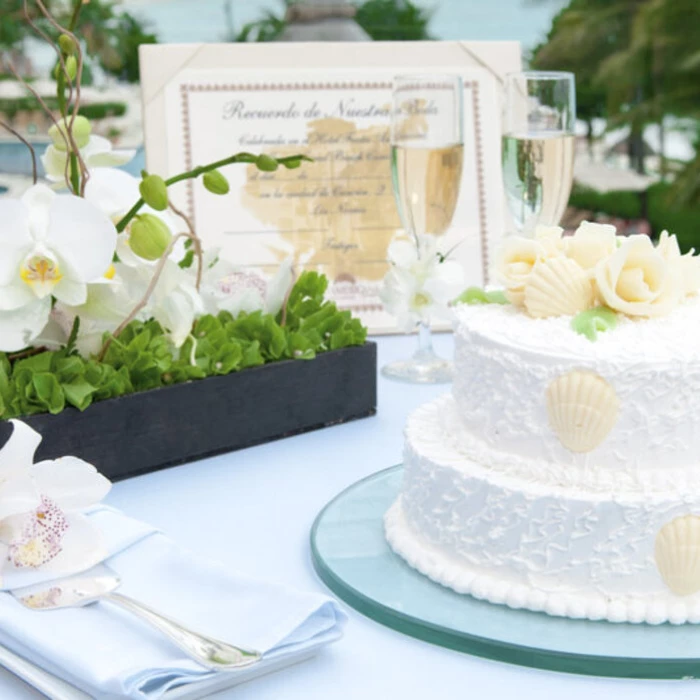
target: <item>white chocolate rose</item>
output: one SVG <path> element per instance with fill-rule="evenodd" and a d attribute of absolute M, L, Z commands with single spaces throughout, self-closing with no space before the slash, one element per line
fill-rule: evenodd
<path fill-rule="evenodd" d="M 538 241 L 532 239 L 520 237 L 512 237 L 505 240 L 498 254 L 494 272 L 497 279 L 505 287 L 505 295 L 511 303 L 517 306 L 523 306 L 525 286 L 535 264 L 546 257 L 544 249 Z"/>
<path fill-rule="evenodd" d="M 546 256 L 549 257 L 560 255 L 565 252 L 565 242 L 562 236 L 564 229 L 559 226 L 548 226 L 540 225 L 535 228 L 534 239 L 541 244 Z"/>
<path fill-rule="evenodd" d="M 694 255 L 694 249 L 692 249 L 685 255 L 681 255 L 679 244 L 675 235 L 670 235 L 667 231 L 663 231 L 660 236 L 657 249 L 670 265 L 675 268 L 682 282 L 682 293 L 686 295 L 699 293 L 700 289 L 700 257 Z"/>
<path fill-rule="evenodd" d="M 566 240 L 566 255 L 575 261 L 585 270 L 593 270 L 599 262 L 613 254 L 617 247 L 616 228 L 609 224 L 600 224 L 584 221 L 579 226 L 573 235 Z"/>
<path fill-rule="evenodd" d="M 669 313 L 679 302 L 682 292 L 680 280 L 676 270 L 654 246 L 650 238 L 644 235 L 633 235 L 623 240 L 619 248 L 609 257 L 599 263 L 595 269 L 595 281 L 601 298 L 607 306 L 630 316 L 660 316 Z"/>

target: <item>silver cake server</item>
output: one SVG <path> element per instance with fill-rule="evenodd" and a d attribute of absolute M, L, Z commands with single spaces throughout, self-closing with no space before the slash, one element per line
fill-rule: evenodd
<path fill-rule="evenodd" d="M 101 564 L 79 575 L 23 588 L 12 590 L 12 595 L 25 607 L 38 611 L 44 611 L 72 607 L 80 607 L 101 601 L 109 601 L 136 615 L 156 628 L 197 662 L 210 669 L 221 671 L 233 670 L 249 666 L 262 659 L 259 652 L 239 648 L 224 642 L 201 635 L 186 628 L 181 624 L 158 613 L 147 606 L 119 593 L 115 592 L 121 583 L 119 576 L 105 565 Z"/>

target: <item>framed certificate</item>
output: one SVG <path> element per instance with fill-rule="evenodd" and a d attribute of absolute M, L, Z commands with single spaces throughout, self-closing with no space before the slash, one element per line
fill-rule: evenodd
<path fill-rule="evenodd" d="M 503 73 L 520 68 L 519 47 L 516 43 L 400 42 L 357 44 L 290 44 L 160 45 L 142 47 L 142 83 L 144 94 L 147 165 L 151 171 L 169 175 L 243 151 L 281 156 L 303 153 L 314 159 L 298 169 L 262 172 L 252 165 L 233 165 L 223 169 L 231 184 L 230 194 L 215 198 L 197 181 L 187 181 L 171 191 L 174 200 L 188 211 L 205 242 L 236 264 L 271 270 L 291 254 L 300 266 L 327 274 L 330 282 L 329 295 L 342 307 L 357 313 L 375 334 L 395 331 L 393 319 L 383 309 L 378 294 L 387 267 L 386 254 L 390 241 L 403 233 L 391 187 L 389 132 L 392 76 L 413 71 L 460 74 L 464 82 L 465 158 L 460 197 L 444 244 L 465 267 L 470 284 L 483 284 L 488 280 L 489 255 L 503 232 L 502 190 L 500 171 L 500 82 Z"/>

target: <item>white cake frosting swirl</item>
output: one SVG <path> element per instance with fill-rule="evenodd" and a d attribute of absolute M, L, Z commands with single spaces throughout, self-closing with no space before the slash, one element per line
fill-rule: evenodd
<path fill-rule="evenodd" d="M 620 318 L 618 326 L 593 342 L 571 331 L 571 317 L 533 319 L 512 306 L 463 306 L 458 309 L 453 393 L 417 410 L 406 427 L 405 472 L 402 494 L 386 516 L 386 534 L 392 547 L 417 569 L 446 586 L 495 602 L 566 616 L 636 622 L 700 622 L 700 525 L 695 543 L 692 527 L 679 531 L 684 539 L 666 538 L 664 556 L 676 570 L 673 576 L 698 577 L 697 589 L 679 596 L 658 564 L 658 535 L 662 528 L 687 516 L 700 515 L 700 300 L 691 297 L 667 316 L 651 319 Z M 554 429 L 547 402 L 548 386 L 572 371 L 588 373 L 610 387 L 619 405 L 614 423 L 600 445 L 582 454 L 567 449 Z"/>

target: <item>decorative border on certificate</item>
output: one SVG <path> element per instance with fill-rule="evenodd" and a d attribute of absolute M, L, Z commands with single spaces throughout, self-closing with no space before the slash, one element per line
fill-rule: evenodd
<path fill-rule="evenodd" d="M 386 90 L 391 90 L 391 83 L 384 81 L 331 81 L 320 81 L 260 82 L 215 83 L 209 84 L 186 82 L 179 84 L 180 96 L 183 152 L 186 170 L 194 168 L 191 119 L 191 96 L 198 93 L 225 92 L 237 93 L 242 92 L 272 92 L 317 91 Z M 488 281 L 489 257 L 489 238 L 483 150 L 480 93 L 478 81 L 464 81 L 464 90 L 470 92 L 472 102 L 477 194 L 478 223 L 483 281 Z M 356 313 L 382 311 L 382 304 L 370 304 L 357 302 L 343 303 L 339 299 L 339 305 Z M 193 180 L 188 180 L 186 184 L 186 207 L 196 226 L 196 213 Z M 374 263 L 380 261 L 368 261 Z"/>

